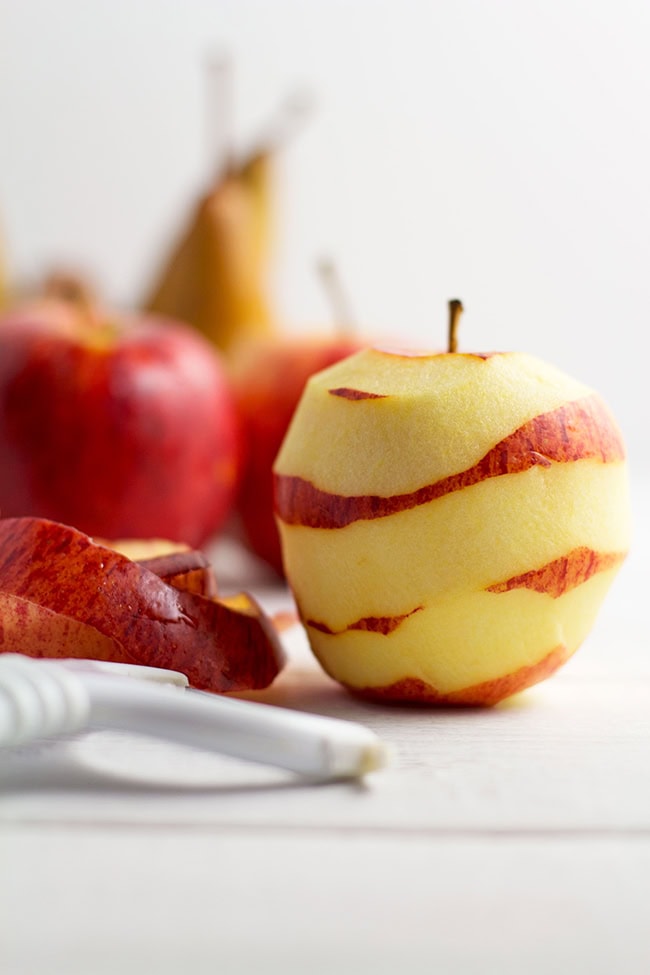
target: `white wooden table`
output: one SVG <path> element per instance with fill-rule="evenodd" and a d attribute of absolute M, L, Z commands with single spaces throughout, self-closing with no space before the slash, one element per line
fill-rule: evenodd
<path fill-rule="evenodd" d="M 490 711 L 387 709 L 353 700 L 318 671 L 298 631 L 290 638 L 291 664 L 264 701 L 363 721 L 394 746 L 393 765 L 358 784 L 309 785 L 285 773 L 134 738 L 98 733 L 63 745 L 34 747 L 11 759 L 0 755 L 0 971 L 5 975 L 64 975 L 233 973 L 425 973 L 647 973 L 650 969 L 650 525 L 644 506 L 650 484 L 639 480 L 634 487 L 636 518 L 635 545 L 586 644 L 558 676 Z M 283 592 L 259 590 L 270 609 L 287 601 Z"/>

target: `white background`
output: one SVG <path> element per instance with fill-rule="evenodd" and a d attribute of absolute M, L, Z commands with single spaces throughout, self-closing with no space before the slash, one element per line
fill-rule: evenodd
<path fill-rule="evenodd" d="M 177 0 L 0 0 L 0 215 L 11 268 L 16 278 L 37 275 L 52 264 L 71 263 L 90 272 L 111 300 L 125 306 L 138 300 L 174 228 L 211 170 L 201 69 L 209 52 L 227 47 L 236 63 L 236 128 L 239 147 L 249 146 L 285 97 L 298 87 L 313 93 L 318 106 L 311 120 L 280 158 L 278 222 L 274 291 L 288 329 L 328 323 L 328 309 L 312 267 L 323 252 L 336 258 L 359 319 L 368 329 L 439 347 L 445 340 L 446 300 L 459 295 L 466 305 L 461 344 L 465 350 L 519 348 L 542 356 L 599 389 L 615 410 L 630 445 L 634 469 L 648 468 L 648 330 L 650 323 L 650 4 L 641 0 L 461 0 L 370 2 L 359 0 Z"/>

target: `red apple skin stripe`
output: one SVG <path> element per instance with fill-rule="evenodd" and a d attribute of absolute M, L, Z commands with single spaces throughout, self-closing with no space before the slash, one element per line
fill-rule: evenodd
<path fill-rule="evenodd" d="M 585 582 L 595 574 L 615 567 L 623 562 L 627 553 L 600 553 L 586 547 L 578 547 L 567 555 L 559 558 L 539 568 L 513 577 L 487 587 L 486 592 L 502 593 L 522 588 L 528 589 L 557 598 Z M 395 631 L 405 620 L 424 608 L 420 606 L 402 615 L 361 618 L 340 630 L 333 629 L 327 623 L 311 619 L 305 619 L 305 625 L 328 635 L 338 635 L 350 631 L 365 631 L 388 635 Z"/>
<path fill-rule="evenodd" d="M 285 524 L 328 529 L 342 528 L 354 522 L 384 517 L 428 503 L 443 496 L 496 476 L 523 472 L 537 465 L 546 467 L 553 463 L 568 463 L 584 459 L 596 459 L 606 463 L 624 460 L 625 449 L 621 435 L 607 407 L 596 393 L 534 417 L 498 443 L 472 467 L 408 493 L 385 497 L 377 495 L 344 496 L 322 490 L 309 481 L 298 476 L 275 474 L 274 482 L 276 512 Z"/>
<path fill-rule="evenodd" d="M 529 589 L 558 598 L 570 590 L 585 582 L 595 574 L 615 567 L 621 564 L 626 557 L 625 553 L 604 553 L 595 551 L 587 547 L 578 547 L 567 554 L 543 566 L 492 585 L 487 588 L 488 592 L 501 593 L 521 588 Z"/>
<path fill-rule="evenodd" d="M 343 685 L 354 695 L 386 704 L 418 706 L 465 707 L 493 706 L 509 696 L 545 679 L 555 672 L 567 660 L 568 654 L 565 645 L 559 645 L 546 655 L 537 664 L 524 666 L 513 672 L 457 691 L 442 693 L 433 686 L 419 678 L 405 677 L 392 684 L 381 687 L 367 687 L 359 688 L 348 684 Z"/>
<path fill-rule="evenodd" d="M 376 633 L 383 635 L 388 635 L 398 628 L 409 617 L 422 610 L 423 606 L 419 606 L 409 612 L 401 615 L 376 617 L 364 617 L 348 625 L 341 630 L 334 630 L 325 623 L 310 619 L 305 620 L 305 625 L 328 635 L 338 635 L 350 631 L 364 631 Z"/>
<path fill-rule="evenodd" d="M 352 401 L 388 398 L 388 394 L 383 394 L 365 391 L 357 389 L 345 387 L 336 388 L 328 390 L 329 394 L 347 399 Z"/>

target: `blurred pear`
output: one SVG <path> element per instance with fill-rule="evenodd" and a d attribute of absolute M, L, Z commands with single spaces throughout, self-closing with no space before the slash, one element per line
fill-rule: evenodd
<path fill-rule="evenodd" d="M 197 204 L 185 231 L 145 302 L 146 310 L 188 322 L 225 352 L 241 340 L 271 334 L 275 329 L 267 291 L 267 278 L 270 230 L 270 160 L 266 153 L 259 153 L 242 166 L 228 171 Z"/>
<path fill-rule="evenodd" d="M 233 68 L 230 57 L 222 52 L 206 62 L 206 85 L 211 157 L 219 161 L 218 177 L 195 207 L 185 228 L 144 302 L 146 310 L 185 321 L 194 326 L 224 352 L 249 340 L 270 336 L 278 331 L 267 284 L 273 241 L 274 165 L 278 150 L 287 143 L 312 109 L 312 100 L 303 92 L 296 92 L 284 102 L 253 150 L 242 160 L 235 160 L 233 153 Z"/>
<path fill-rule="evenodd" d="M 272 203 L 273 189 L 273 164 L 272 153 L 270 149 L 260 149 L 249 156 L 242 165 L 239 172 L 241 183 L 248 191 L 251 201 L 253 213 L 252 242 L 254 252 L 261 267 L 263 266 L 271 250 Z"/>
<path fill-rule="evenodd" d="M 305 91 L 296 91 L 281 105 L 277 114 L 271 121 L 259 144 L 259 148 L 249 154 L 239 167 L 238 175 L 242 185 L 246 187 L 251 197 L 253 208 L 253 247 L 260 265 L 264 265 L 266 258 L 271 252 L 274 185 L 273 180 L 274 162 L 278 151 L 289 143 L 313 111 L 313 100 Z"/>

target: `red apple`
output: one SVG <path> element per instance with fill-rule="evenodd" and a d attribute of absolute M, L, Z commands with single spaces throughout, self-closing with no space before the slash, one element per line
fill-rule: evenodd
<path fill-rule="evenodd" d="M 0 321 L 0 510 L 3 516 L 35 515 L 72 525 L 89 534 L 111 538 L 159 536 L 199 546 L 224 523 L 234 501 L 240 465 L 240 442 L 233 394 L 219 355 L 208 342 L 185 325 L 157 318 L 107 317 L 79 303 L 45 300 L 14 311 Z"/>
<path fill-rule="evenodd" d="M 279 538 L 273 511 L 273 464 L 305 385 L 310 376 L 359 350 L 365 343 L 358 337 L 347 335 L 331 335 L 308 338 L 287 337 L 246 344 L 238 350 L 232 363 L 232 374 L 242 430 L 244 449 L 244 463 L 237 504 L 245 540 L 252 551 L 282 576 L 283 570 Z"/>

